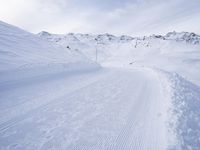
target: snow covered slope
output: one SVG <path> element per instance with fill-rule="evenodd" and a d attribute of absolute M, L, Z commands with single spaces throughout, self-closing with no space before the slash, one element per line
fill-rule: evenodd
<path fill-rule="evenodd" d="M 200 146 L 200 80 L 199 76 L 200 72 L 200 53 L 199 36 L 195 34 L 186 32 L 178 33 L 174 32 L 170 33 L 165 36 L 153 35 L 149 37 L 135 37 L 125 36 L 118 37 L 108 34 L 99 35 L 77 34 L 57 35 L 44 32 L 40 33 L 40 37 L 33 35 L 22 30 L 4 23 L 0 22 L 0 109 L 0 150 L 38 150 L 55 149 L 64 150 L 68 149 L 105 150 L 149 150 L 186 149 L 199 150 Z M 100 63 L 103 67 L 101 67 L 92 61 Z"/>
<path fill-rule="evenodd" d="M 82 56 L 77 53 L 73 51 L 68 50 L 64 50 L 58 47 L 53 46 L 52 44 L 48 42 L 43 40 L 32 34 L 22 30 L 15 27 L 2 22 L 0 22 L 0 39 L 1 44 L 0 48 L 1 58 L 0 57 L 1 62 L 1 66 L 0 67 L 1 71 L 6 70 L 22 67 L 31 67 L 27 65 L 38 65 L 54 63 L 71 63 L 76 62 L 85 61 Z"/>
<path fill-rule="evenodd" d="M 53 45 L 53 44 L 47 41 L 42 39 L 35 35 L 27 32 L 16 27 L 7 24 L 3 22 L 0 22 L 0 71 L 1 73 L 0 78 L 0 82 L 11 80 L 19 78 L 27 77 L 55 72 L 71 70 L 91 69 L 99 66 L 89 60 L 83 55 L 77 52 L 70 50 L 63 49 L 62 47 Z"/>
<path fill-rule="evenodd" d="M 118 37 L 107 34 L 99 35 L 77 34 L 72 33 L 64 35 L 57 35 L 48 33 L 44 36 L 45 32 L 41 32 L 39 36 L 63 47 L 69 49 L 75 49 L 82 52 L 84 54 L 89 58 L 93 60 L 97 60 L 97 62 L 104 66 L 116 67 L 134 69 L 138 67 L 143 70 L 146 68 L 151 69 L 155 72 L 160 75 L 160 81 L 166 79 L 164 87 L 170 91 L 167 95 L 171 98 L 168 99 L 171 106 L 168 113 L 171 117 L 169 125 L 177 140 L 175 149 L 187 149 L 198 150 L 200 147 L 200 110 L 200 61 L 200 36 L 193 33 L 183 32 L 178 33 L 176 32 L 170 32 L 164 36 L 158 35 L 154 35 L 147 37 L 136 37 L 124 36 Z M 144 95 L 148 93 L 145 92 Z"/>

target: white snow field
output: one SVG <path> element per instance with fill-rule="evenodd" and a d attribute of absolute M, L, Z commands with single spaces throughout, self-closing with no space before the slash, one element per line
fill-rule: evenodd
<path fill-rule="evenodd" d="M 0 130 L 0 150 L 71 150 L 75 149 L 82 150 L 169 150 L 200 150 L 200 144 L 200 53 L 199 36 L 188 33 L 170 33 L 165 36 L 154 36 L 142 38 L 133 38 L 128 36 L 116 37 L 108 34 L 95 36 L 95 35 L 72 34 L 62 35 L 53 35 L 46 32 L 41 33 L 37 36 L 2 22 L 0 22 Z M 96 49 L 97 51 L 97 63 L 93 62 L 96 58 Z"/>

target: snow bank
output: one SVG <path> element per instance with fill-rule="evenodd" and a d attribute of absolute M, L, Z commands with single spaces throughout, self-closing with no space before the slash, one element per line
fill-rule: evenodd
<path fill-rule="evenodd" d="M 175 117 L 176 115 L 176 121 L 175 119 L 172 123 L 173 125 L 178 138 L 181 149 L 194 150 L 198 150 L 200 147 L 200 108 L 199 110 L 200 102 L 200 87 L 186 80 L 177 74 L 172 74 L 170 77 L 170 82 L 171 80 L 173 90 L 172 97 L 173 106 L 172 110 Z"/>
<path fill-rule="evenodd" d="M 156 72 L 157 72 L 160 77 L 160 81 L 162 84 L 164 88 L 165 93 L 168 98 L 168 118 L 169 118 L 167 122 L 170 135 L 171 139 L 169 139 L 171 145 L 169 145 L 169 149 L 192 150 L 198 150 L 200 146 L 200 111 L 199 106 L 200 108 L 200 87 L 197 85 L 180 76 L 179 74 L 165 71 L 158 69 L 152 69 Z"/>

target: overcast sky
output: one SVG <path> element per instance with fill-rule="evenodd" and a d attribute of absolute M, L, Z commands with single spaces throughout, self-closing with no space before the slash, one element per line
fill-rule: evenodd
<path fill-rule="evenodd" d="M 34 33 L 39 32 L 43 30 L 55 33 L 81 32 L 82 33 L 110 33 L 118 35 L 124 34 L 133 35 L 148 35 L 153 33 L 158 34 L 164 34 L 170 31 L 176 30 L 177 31 L 186 31 L 200 33 L 200 0 L 0 0 L 0 20 L 17 26 Z"/>

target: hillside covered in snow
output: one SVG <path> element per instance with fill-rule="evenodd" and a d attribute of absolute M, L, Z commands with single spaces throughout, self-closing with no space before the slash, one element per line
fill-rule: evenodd
<path fill-rule="evenodd" d="M 95 35 L 85 34 L 76 34 L 70 33 L 61 35 L 44 32 L 35 35 L 0 21 L 0 150 L 43 150 L 50 149 L 69 150 L 76 149 L 80 150 L 84 149 L 89 150 L 163 150 L 173 149 L 182 150 L 198 150 L 200 146 L 200 58 L 200 36 L 193 33 L 183 32 L 179 33 L 175 32 L 171 32 L 163 36 L 157 35 L 138 37 L 133 37 L 125 35 L 119 37 L 108 34 Z"/>
<path fill-rule="evenodd" d="M 65 70 L 65 71 L 70 70 L 72 71 L 84 69 L 88 69 L 99 66 L 93 62 L 88 59 L 83 55 L 77 52 L 70 50 L 64 50 L 61 46 L 56 46 L 45 40 L 43 40 L 35 35 L 27 32 L 23 30 L 0 21 L 0 62 L 1 82 L 5 80 L 12 80 L 16 77 L 24 77 L 35 76 L 48 73 L 49 72 L 57 72 Z"/>

